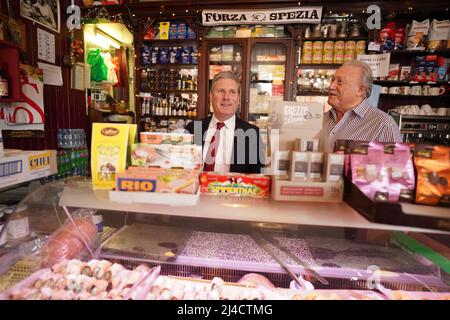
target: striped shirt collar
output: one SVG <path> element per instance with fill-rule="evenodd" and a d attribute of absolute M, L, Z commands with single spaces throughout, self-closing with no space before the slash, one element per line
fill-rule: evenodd
<path fill-rule="evenodd" d="M 353 112 L 361 118 L 363 118 L 365 115 L 367 111 L 371 106 L 368 100 L 369 99 L 365 99 L 361 101 L 361 103 L 354 108 L 350 110 L 349 111 Z M 336 112 L 333 107 L 330 111 L 330 115 L 333 119 L 335 122 L 337 118 Z"/>

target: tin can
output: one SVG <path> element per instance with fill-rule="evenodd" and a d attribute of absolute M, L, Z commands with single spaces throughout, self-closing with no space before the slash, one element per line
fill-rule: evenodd
<path fill-rule="evenodd" d="M 310 52 L 314 51 L 313 50 L 313 42 L 311 41 L 304 41 L 303 43 L 303 47 L 302 49 L 303 53 Z"/>
<path fill-rule="evenodd" d="M 313 53 L 317 53 L 318 52 L 322 53 L 323 49 L 323 41 L 314 41 L 313 46 Z"/>
<path fill-rule="evenodd" d="M 304 64 L 308 64 L 312 63 L 312 52 L 307 52 L 309 53 L 303 53 L 302 58 L 302 63 Z"/>
<path fill-rule="evenodd" d="M 333 57 L 333 63 L 338 64 L 339 64 L 343 63 L 344 57 L 344 53 L 342 52 L 334 52 Z"/>
<path fill-rule="evenodd" d="M 314 64 L 318 64 L 322 63 L 323 55 L 323 53 L 321 52 L 314 52 L 312 58 L 312 63 Z"/>
<path fill-rule="evenodd" d="M 335 41 L 334 46 L 334 50 L 332 51 L 337 52 L 343 52 L 345 47 L 345 42 L 341 40 L 337 41 Z"/>
<path fill-rule="evenodd" d="M 350 40 L 345 42 L 344 51 L 347 52 L 354 52 L 356 46 L 356 42 L 354 40 Z"/>
<path fill-rule="evenodd" d="M 323 53 L 326 53 L 331 52 L 332 54 L 334 47 L 334 41 L 325 41 L 324 44 L 323 49 Z"/>
<path fill-rule="evenodd" d="M 327 52 L 323 54 L 322 63 L 330 64 L 333 63 L 333 53 L 331 52 Z"/>

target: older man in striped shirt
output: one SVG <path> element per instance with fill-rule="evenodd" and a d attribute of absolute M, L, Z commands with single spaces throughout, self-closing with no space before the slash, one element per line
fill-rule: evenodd
<path fill-rule="evenodd" d="M 332 79 L 329 90 L 328 104 L 333 107 L 328 113 L 324 115 L 324 125 L 323 129 L 324 139 L 324 149 L 328 152 L 333 152 L 335 141 L 341 139 L 365 141 L 392 142 L 402 142 L 402 137 L 398 127 L 393 118 L 383 111 L 371 105 L 368 100 L 372 89 L 372 73 L 370 67 L 365 63 L 357 60 L 353 60 L 345 63 L 336 71 Z"/>

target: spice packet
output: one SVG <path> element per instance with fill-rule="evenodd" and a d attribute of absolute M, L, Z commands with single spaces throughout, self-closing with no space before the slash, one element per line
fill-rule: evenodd
<path fill-rule="evenodd" d="M 417 185 L 415 202 L 420 204 L 437 205 L 450 206 L 450 147 L 442 146 L 416 145 L 414 161 L 417 173 Z"/>

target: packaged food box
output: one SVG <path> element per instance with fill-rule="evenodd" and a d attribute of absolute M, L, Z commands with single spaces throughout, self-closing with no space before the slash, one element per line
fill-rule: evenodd
<path fill-rule="evenodd" d="M 94 123 L 92 129 L 91 159 L 91 169 L 93 185 L 94 190 L 99 189 L 113 189 L 115 185 L 115 175 L 119 172 L 125 170 L 127 158 L 127 150 L 130 139 L 130 125 L 126 124 L 100 123 Z"/>
<path fill-rule="evenodd" d="M 272 199 L 278 201 L 293 201 L 316 202 L 335 202 L 337 203 L 342 202 L 344 189 L 344 184 L 342 179 L 335 182 L 322 182 L 300 181 L 295 181 L 272 179 Z"/>
<path fill-rule="evenodd" d="M 160 22 L 159 25 L 159 39 L 169 39 L 169 34 L 170 22 Z"/>
<path fill-rule="evenodd" d="M 159 144 L 184 145 L 189 145 L 193 144 L 193 134 L 168 133 L 156 132 L 140 132 L 140 143 Z"/>
<path fill-rule="evenodd" d="M 256 197 L 268 197 L 270 193 L 271 178 L 267 176 L 256 174 L 250 174 L 246 175 L 237 173 L 219 173 L 203 172 L 200 176 L 200 189 L 201 193 L 221 194 Z"/>
<path fill-rule="evenodd" d="M 421 204 L 450 206 L 450 186 L 449 182 L 450 178 L 450 147 L 444 146 L 416 145 L 414 153 L 414 162 L 417 173 L 417 185 L 415 202 Z"/>
<path fill-rule="evenodd" d="M 141 192 L 174 193 L 194 194 L 197 192 L 199 184 L 199 170 L 195 169 L 177 169 L 155 168 L 130 167 L 126 170 L 116 175 L 116 191 Z"/>
<path fill-rule="evenodd" d="M 181 145 L 159 144 L 150 144 L 140 143 L 132 145 L 131 156 L 131 163 L 133 166 L 150 167 L 152 166 L 164 168 L 172 168 L 176 167 L 183 168 L 200 168 L 202 163 L 202 147 L 195 145 Z"/>

